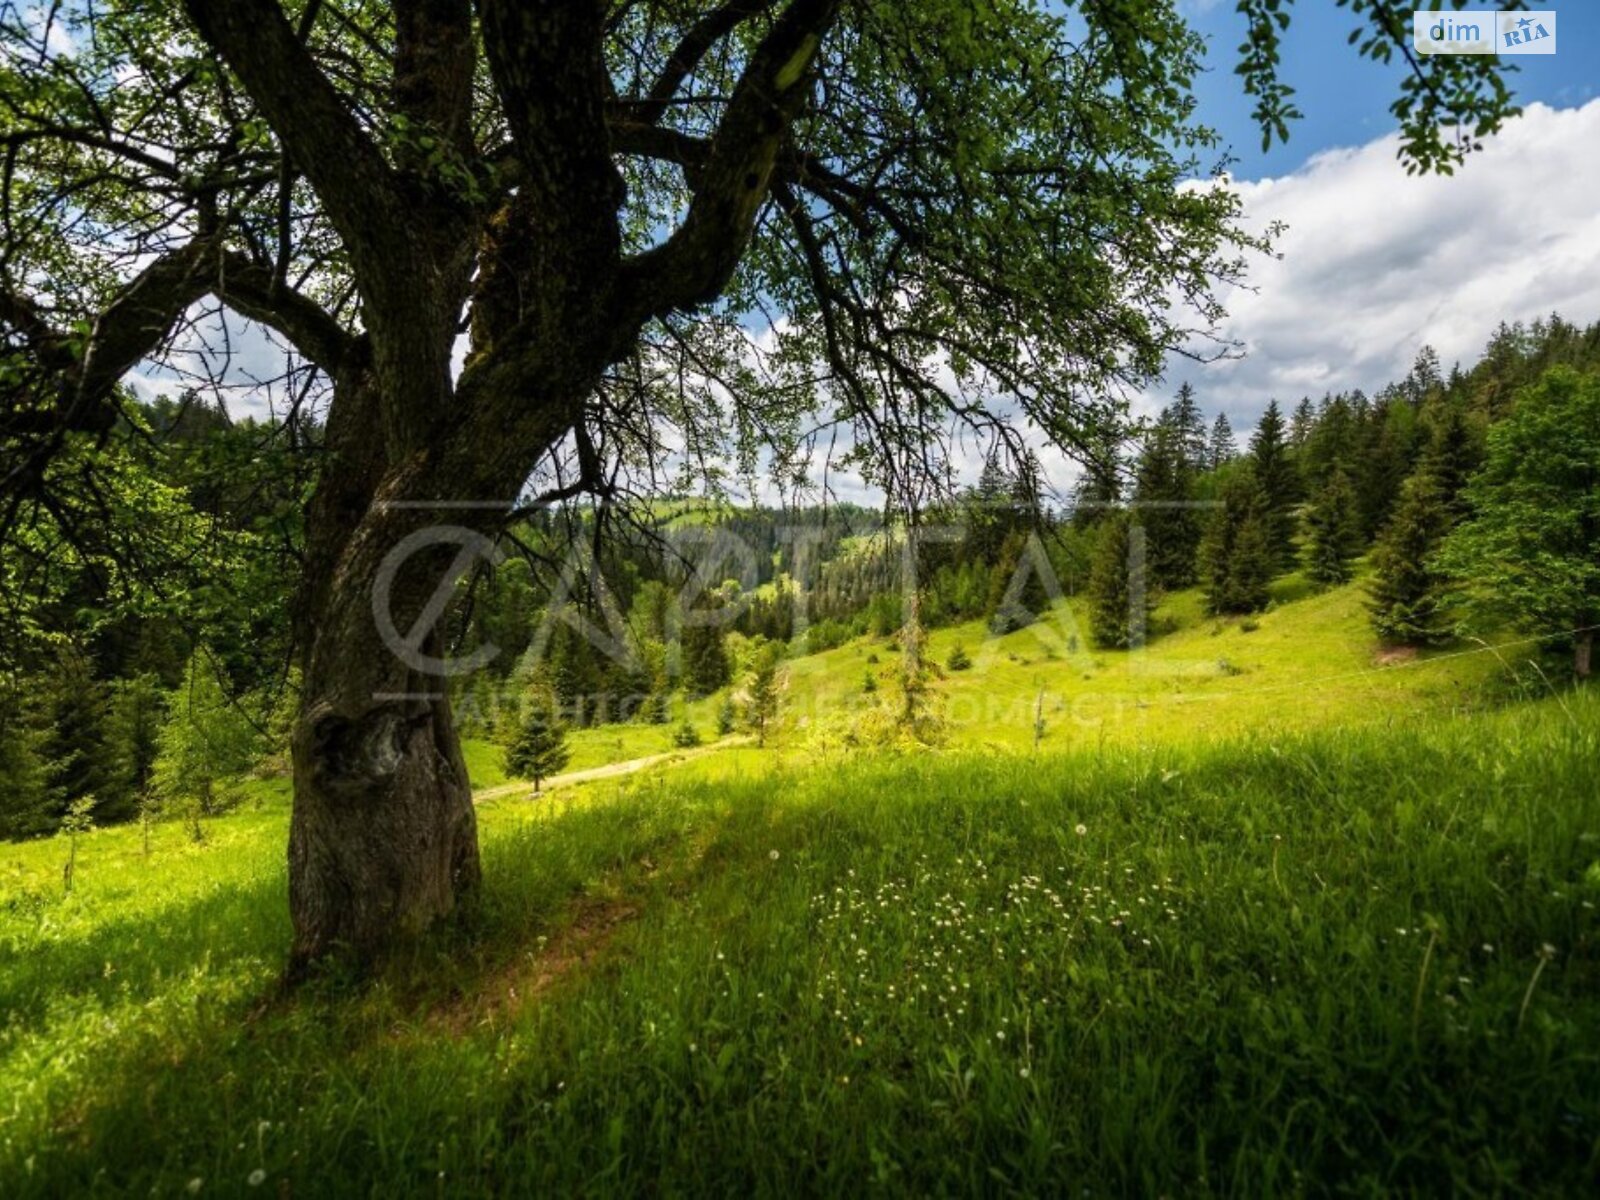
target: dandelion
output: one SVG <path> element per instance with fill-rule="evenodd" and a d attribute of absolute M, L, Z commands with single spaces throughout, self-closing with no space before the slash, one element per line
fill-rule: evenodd
<path fill-rule="evenodd" d="M 769 859 L 773 861 L 778 861 L 780 857 L 780 852 L 776 849 L 769 850 Z"/>
<path fill-rule="evenodd" d="M 248 1186 L 253 1187 L 258 1187 L 265 1182 L 266 1177 L 266 1173 L 264 1169 L 258 1168 L 251 1172 L 247 1179 Z"/>
<path fill-rule="evenodd" d="M 1075 833 L 1080 837 L 1086 836 L 1088 831 L 1086 824 L 1080 823 L 1075 826 Z"/>

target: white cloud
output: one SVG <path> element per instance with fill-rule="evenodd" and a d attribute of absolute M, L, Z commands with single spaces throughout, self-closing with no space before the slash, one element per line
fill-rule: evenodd
<path fill-rule="evenodd" d="M 1370 392 L 1404 375 L 1421 344 L 1432 343 L 1445 364 L 1474 362 L 1499 321 L 1529 320 L 1555 311 L 1580 324 L 1600 318 L 1600 113 L 1598 99 L 1579 108 L 1557 109 L 1534 103 L 1452 177 L 1408 177 L 1396 157 L 1397 138 L 1389 135 L 1360 147 L 1327 151 L 1285 177 L 1235 183 L 1253 228 L 1279 219 L 1289 226 L 1277 245 L 1282 257 L 1253 264 L 1252 288 L 1227 294 L 1226 335 L 1246 344 L 1246 358 L 1203 366 L 1174 362 L 1165 392 L 1190 378 L 1208 411 L 1226 410 L 1237 429 L 1256 418 L 1271 397 L 1292 406 L 1301 396 L 1359 387 Z"/>

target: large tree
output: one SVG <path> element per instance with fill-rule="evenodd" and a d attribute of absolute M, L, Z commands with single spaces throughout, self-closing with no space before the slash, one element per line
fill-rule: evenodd
<path fill-rule="evenodd" d="M 303 677 L 289 858 L 295 968 L 342 947 L 362 956 L 457 909 L 480 880 L 474 811 L 437 660 L 440 582 L 528 497 L 617 499 L 683 462 L 752 462 L 761 444 L 782 476 L 799 479 L 826 446 L 907 505 L 950 476 L 952 438 L 976 437 L 1019 453 L 1025 424 L 1069 451 L 1089 445 L 1125 396 L 1216 320 L 1215 285 L 1234 280 L 1251 241 L 1235 230 L 1236 200 L 1221 186 L 1188 187 L 1217 144 L 1193 119 L 1200 46 L 1168 0 L 1084 0 L 1073 6 L 957 0 L 567 0 L 104 0 L 93 5 L 4 5 L 0 319 L 3 323 L 5 525 L 93 520 L 53 501 L 62 453 L 119 437 L 123 377 L 150 358 L 170 365 L 220 328 L 208 310 L 256 321 L 289 356 L 287 403 L 320 406 L 317 486 L 306 516 L 293 624 Z M 1492 59 L 1412 60 L 1397 105 L 1412 166 L 1447 167 L 1470 146 L 1440 133 L 1443 118 L 1485 133 L 1511 109 Z M 1286 3 L 1248 0 L 1241 76 L 1269 138 L 1297 114 L 1275 71 Z M 1385 0 L 1354 0 L 1372 58 L 1409 50 L 1402 10 Z"/>
<path fill-rule="evenodd" d="M 1512 415 L 1489 430 L 1486 462 L 1464 491 L 1471 515 L 1446 538 L 1433 565 L 1455 581 L 1468 613 L 1490 628 L 1505 622 L 1543 639 L 1571 641 L 1575 674 L 1582 679 L 1592 675 L 1593 642 L 1600 625 L 1600 378 L 1559 366 L 1519 394 Z"/>

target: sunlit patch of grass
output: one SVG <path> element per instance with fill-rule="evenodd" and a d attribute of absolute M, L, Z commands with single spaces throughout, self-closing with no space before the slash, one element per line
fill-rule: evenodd
<path fill-rule="evenodd" d="M 952 1192 L 1263 1194 L 1297 1190 L 1580 1193 L 1593 1188 L 1600 1134 L 1600 698 L 1580 697 L 1488 715 L 1402 719 L 1392 728 L 1263 735 L 1200 750 L 1108 745 L 1071 754 L 816 759 L 800 749 L 740 749 L 530 802 L 515 796 L 483 804 L 485 907 L 463 940 L 425 945 L 365 985 L 330 977 L 289 998 L 274 991 L 285 945 L 282 805 L 213 821 L 204 847 L 163 825 L 147 861 L 134 828 L 96 832 L 80 843 L 76 889 L 61 895 L 59 842 L 0 850 L 0 1174 L 8 1196 L 102 1191 L 244 1193 L 251 1183 L 300 1195 L 514 1192 Z"/>

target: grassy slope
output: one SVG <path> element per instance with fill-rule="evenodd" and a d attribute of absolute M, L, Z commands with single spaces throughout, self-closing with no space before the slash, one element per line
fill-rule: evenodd
<path fill-rule="evenodd" d="M 959 641 L 975 663 L 969 671 L 948 673 L 938 688 L 955 745 L 1011 749 L 1032 747 L 1036 698 L 1044 692 L 1045 747 L 1056 749 L 1137 742 L 1170 744 L 1230 738 L 1243 730 L 1291 730 L 1389 719 L 1399 711 L 1458 709 L 1478 705 L 1483 684 L 1499 667 L 1490 653 L 1439 657 L 1379 668 L 1360 583 L 1316 594 L 1293 575 L 1277 582 L 1278 605 L 1252 623 L 1205 618 L 1198 592 L 1177 593 L 1158 609 L 1149 646 L 1137 653 L 1090 650 L 1081 603 L 1063 603 L 1040 623 L 1000 638 L 989 638 L 981 622 L 931 633 L 927 657 L 941 666 Z M 788 664 L 785 727 L 799 738 L 827 742 L 852 721 L 837 715 L 888 694 L 900 664 L 888 640 L 861 639 L 829 652 Z M 863 677 L 869 670 L 881 680 L 877 696 L 863 696 Z"/>
<path fill-rule="evenodd" d="M 9 1196 L 89 1190 L 243 1192 L 253 1171 L 299 1195 L 544 1189 L 647 1192 L 938 1191 L 1002 1190 L 1268 1194 L 1305 1187 L 1584 1191 L 1600 1178 L 1600 699 L 1592 696 L 1472 717 L 1398 720 L 1392 729 L 1256 736 L 1224 747 L 1140 749 L 1115 743 L 1068 756 L 962 755 L 844 762 L 824 775 L 802 753 L 737 751 L 543 803 L 484 804 L 487 911 L 469 949 L 426 952 L 357 992 L 332 980 L 288 1000 L 270 998 L 285 943 L 281 804 L 218 821 L 205 848 L 164 826 L 146 862 L 134 828 L 97 832 L 80 843 L 78 891 L 59 897 L 60 842 L 0 849 L 0 1177 Z"/>
<path fill-rule="evenodd" d="M 1242 730 L 1290 730 L 1386 720 L 1401 711 L 1455 711 L 1482 706 L 1483 685 L 1501 669 L 1492 654 L 1444 655 L 1386 667 L 1378 666 L 1361 583 L 1316 593 L 1293 575 L 1276 583 L 1277 604 L 1247 632 L 1243 621 L 1205 618 L 1197 591 L 1170 596 L 1156 613 L 1150 645 L 1140 653 L 1089 651 L 1081 603 L 1063 603 L 1036 626 L 991 639 L 980 621 L 931 633 L 928 660 L 941 667 L 958 641 L 975 661 L 968 672 L 947 672 L 935 688 L 954 748 L 1026 749 L 1032 747 L 1036 700 L 1044 692 L 1045 748 L 1056 750 L 1135 742 L 1159 744 L 1227 739 Z M 859 638 L 834 650 L 792 660 L 785 665 L 783 708 L 775 735 L 780 744 L 813 751 L 839 747 L 860 724 L 864 708 L 892 701 L 900 660 L 890 639 Z M 720 695 L 677 706 L 668 725 L 625 724 L 572 731 L 570 771 L 670 752 L 676 723 L 686 718 L 708 744 L 713 740 Z M 506 783 L 497 746 L 467 742 L 469 773 L 478 789 Z M 863 678 L 870 671 L 880 683 L 877 694 L 864 694 Z"/>

